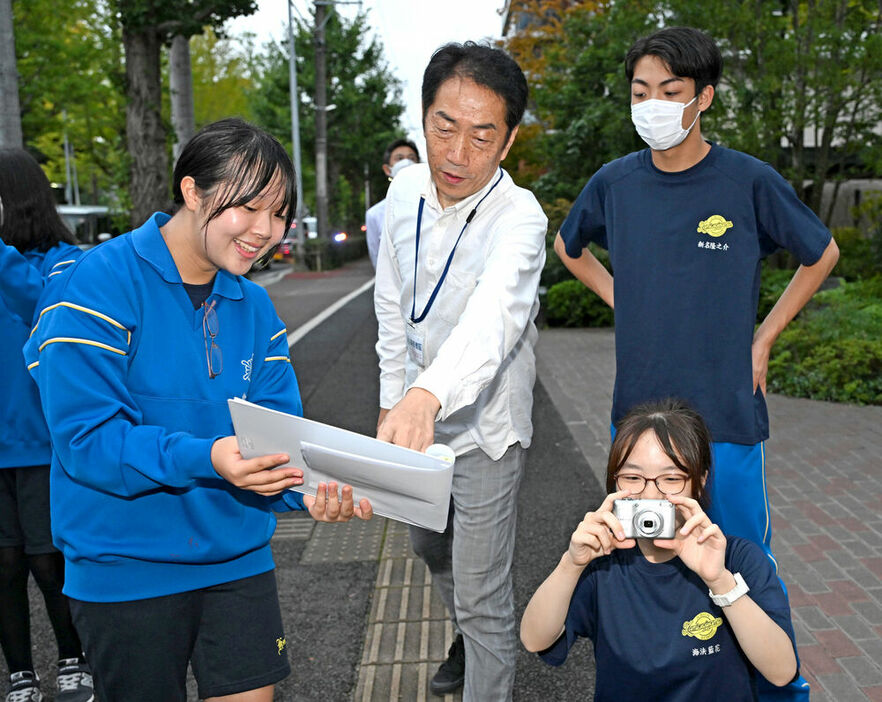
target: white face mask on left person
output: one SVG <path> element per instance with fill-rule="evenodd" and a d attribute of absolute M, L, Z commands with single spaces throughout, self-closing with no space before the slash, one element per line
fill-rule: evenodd
<path fill-rule="evenodd" d="M 414 161 L 408 158 L 404 158 L 399 160 L 392 166 L 391 171 L 389 178 L 390 182 L 394 178 L 396 174 L 408 166 L 415 165 Z"/>
<path fill-rule="evenodd" d="M 687 136 L 696 122 L 701 112 L 697 113 L 695 118 L 688 128 L 684 129 L 682 125 L 682 118 L 685 108 L 697 100 L 697 96 L 686 103 L 656 99 L 648 99 L 631 106 L 631 118 L 638 134 L 648 145 L 651 149 L 662 151 L 672 148 L 680 144 Z"/>

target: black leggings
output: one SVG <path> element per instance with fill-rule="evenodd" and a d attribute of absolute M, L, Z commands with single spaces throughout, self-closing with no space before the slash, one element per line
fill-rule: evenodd
<path fill-rule="evenodd" d="M 28 593 L 28 574 L 32 574 L 43 595 L 48 615 L 58 643 L 59 659 L 78 658 L 82 655 L 81 643 L 73 624 L 67 597 L 62 592 L 64 580 L 64 562 L 62 554 L 58 552 L 34 555 L 25 555 L 23 547 L 0 547 L 0 642 L 10 673 L 33 669 L 30 628 L 30 615 Z"/>

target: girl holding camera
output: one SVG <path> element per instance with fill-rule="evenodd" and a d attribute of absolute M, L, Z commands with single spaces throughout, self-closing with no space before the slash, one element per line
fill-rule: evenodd
<path fill-rule="evenodd" d="M 701 417 L 679 400 L 638 405 L 618 424 L 607 467 L 607 497 L 596 511 L 587 513 L 571 537 L 569 548 L 529 602 L 521 623 L 521 638 L 526 648 L 553 665 L 561 665 L 578 636 L 593 640 L 597 670 L 595 700 L 710 700 L 753 701 L 757 672 L 779 687 L 789 684 L 799 671 L 787 598 L 768 558 L 756 544 L 737 537 L 726 538 L 704 511 L 709 501 L 705 488 L 711 461 L 710 435 Z M 624 526 L 614 514 L 615 501 L 628 498 L 667 500 L 676 507 L 677 521 L 674 539 L 626 539 Z"/>

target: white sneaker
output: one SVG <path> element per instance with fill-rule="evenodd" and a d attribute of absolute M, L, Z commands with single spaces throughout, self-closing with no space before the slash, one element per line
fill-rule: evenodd
<path fill-rule="evenodd" d="M 35 672 L 31 671 L 20 671 L 10 675 L 10 684 L 9 691 L 4 702 L 42 702 L 43 696 L 39 688 L 39 679 Z"/>
<path fill-rule="evenodd" d="M 56 697 L 56 702 L 94 702 L 94 695 L 92 677 L 88 665 L 76 658 L 59 660 L 57 682 L 58 693 Z"/>

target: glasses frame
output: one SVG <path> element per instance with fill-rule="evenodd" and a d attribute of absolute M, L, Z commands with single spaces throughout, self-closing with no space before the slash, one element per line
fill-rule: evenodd
<path fill-rule="evenodd" d="M 202 306 L 204 311 L 202 323 L 209 379 L 214 379 L 222 373 L 223 367 L 223 356 L 222 351 L 215 341 L 215 337 L 219 334 L 219 319 L 215 308 L 217 300 L 213 300 L 209 303 L 203 302 Z M 219 367 L 215 369 L 212 359 L 215 352 Z"/>
<path fill-rule="evenodd" d="M 648 482 L 653 482 L 660 494 L 667 495 L 678 495 L 683 493 L 690 479 L 689 476 L 682 476 L 678 474 L 662 474 L 654 478 L 650 478 L 634 473 L 627 473 L 626 475 L 642 479 L 643 484 L 640 490 L 635 492 L 631 490 L 632 494 L 640 494 L 645 490 Z M 680 490 L 673 492 L 665 492 L 661 487 L 658 480 L 665 477 L 680 477 L 683 481 L 683 485 Z M 631 489 L 629 488 L 622 488 L 619 484 L 619 478 L 623 473 L 617 472 L 614 476 L 615 485 L 618 490 Z"/>

